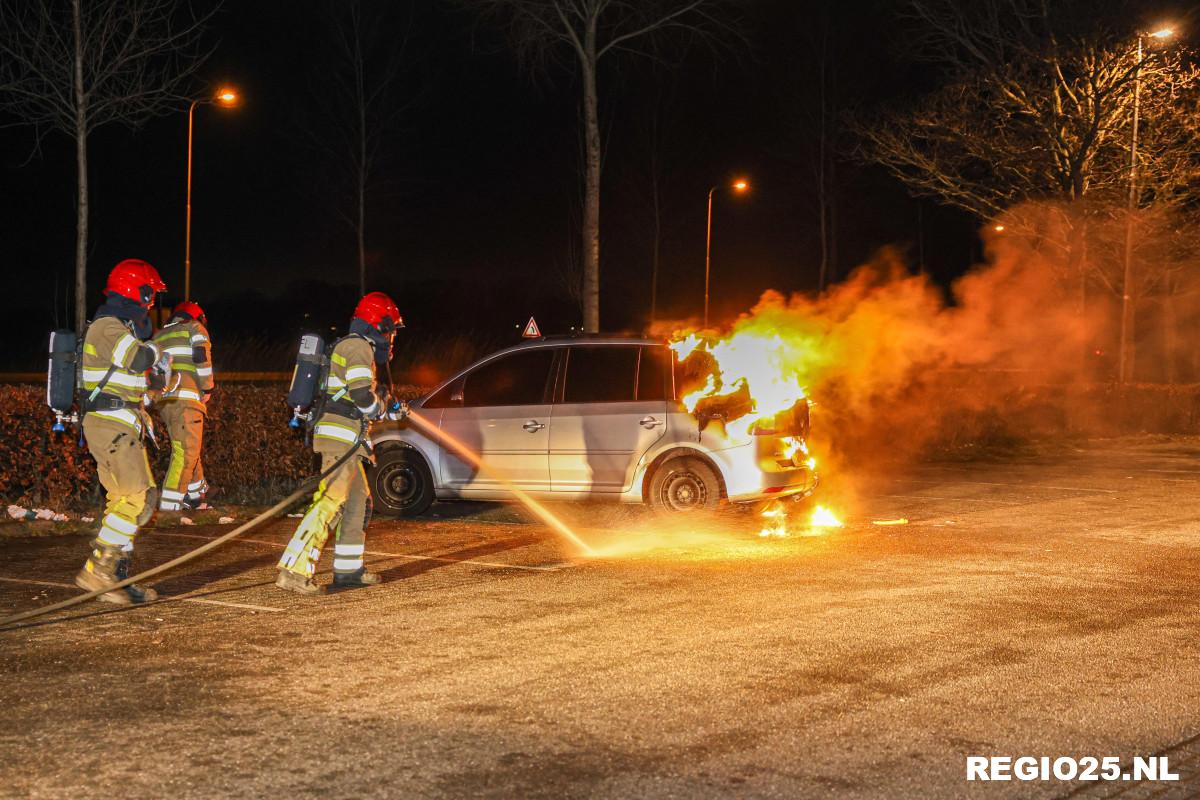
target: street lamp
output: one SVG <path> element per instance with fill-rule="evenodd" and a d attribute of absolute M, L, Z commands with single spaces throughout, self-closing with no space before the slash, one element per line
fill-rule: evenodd
<path fill-rule="evenodd" d="M 190 300 L 190 261 L 191 215 L 192 159 L 193 125 L 194 110 L 198 104 L 213 104 L 228 108 L 235 107 L 241 100 L 236 90 L 230 87 L 221 87 L 211 97 L 199 98 L 192 101 L 188 110 L 187 168 L 186 189 L 185 252 L 185 268 L 184 301 Z"/>
<path fill-rule="evenodd" d="M 720 186 L 714 186 L 708 191 L 707 205 L 706 250 L 705 281 L 703 323 L 705 328 L 709 325 L 709 312 L 711 253 L 713 195 Z M 749 190 L 749 182 L 744 178 L 740 178 L 731 183 L 731 188 L 737 193 L 743 193 Z"/>
<path fill-rule="evenodd" d="M 1134 89 L 1130 152 L 1129 188 L 1124 248 L 1124 258 L 1121 330 L 1119 362 L 1119 382 L 1124 383 L 1131 377 L 1130 356 L 1133 319 L 1135 310 L 1132 293 L 1133 271 L 1133 241 L 1134 213 L 1137 201 L 1137 177 L 1141 76 L 1145 39 L 1166 40 L 1174 35 L 1173 29 L 1165 27 L 1150 33 L 1139 33 L 1137 39 L 1137 56 L 1134 68 Z"/>

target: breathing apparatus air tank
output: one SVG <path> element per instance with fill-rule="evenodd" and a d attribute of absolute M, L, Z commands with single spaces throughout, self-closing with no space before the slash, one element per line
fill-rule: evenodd
<path fill-rule="evenodd" d="M 78 357 L 78 338 L 73 330 L 61 329 L 51 332 L 49 342 L 49 354 L 47 380 L 47 405 L 55 412 L 56 420 L 52 428 L 57 433 L 65 430 L 64 421 L 75 423 L 78 416 L 72 413 L 76 400 Z"/>
<path fill-rule="evenodd" d="M 287 398 L 288 405 L 294 412 L 289 424 L 293 428 L 299 428 L 302 420 L 308 421 L 311 417 L 311 410 L 321 391 L 328 364 L 325 343 L 319 334 L 304 334 L 301 339 L 295 366 Z"/>

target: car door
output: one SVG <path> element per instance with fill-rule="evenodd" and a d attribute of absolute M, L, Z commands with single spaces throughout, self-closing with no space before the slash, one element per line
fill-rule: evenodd
<path fill-rule="evenodd" d="M 664 434 L 667 410 L 666 396 L 669 364 L 665 347 L 615 344 L 575 344 L 569 348 L 551 420 L 549 454 L 552 490 L 558 492 L 616 493 L 630 488 L 637 464 L 645 452 Z"/>
<path fill-rule="evenodd" d="M 462 491 L 503 491 L 509 484 L 530 491 L 549 491 L 548 448 L 551 407 L 549 396 L 554 355 L 554 348 L 540 347 L 504 354 L 475 367 L 455 383 L 450 405 L 442 410 L 441 429 L 481 458 L 482 469 L 443 444 L 440 448 L 440 478 L 443 486 Z"/>

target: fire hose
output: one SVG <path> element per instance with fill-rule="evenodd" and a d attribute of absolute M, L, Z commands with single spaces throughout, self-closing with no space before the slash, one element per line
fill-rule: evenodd
<path fill-rule="evenodd" d="M 336 460 L 333 465 L 316 476 L 307 480 L 291 494 L 265 511 L 229 532 L 171 560 L 111 585 L 49 605 L 0 619 L 0 631 L 15 623 L 72 607 L 97 598 L 106 593 L 127 587 L 135 583 L 161 574 L 193 560 L 217 548 L 274 517 L 288 508 L 317 485 L 358 454 L 367 430 L 367 423 L 364 419 L 358 435 L 350 449 Z"/>

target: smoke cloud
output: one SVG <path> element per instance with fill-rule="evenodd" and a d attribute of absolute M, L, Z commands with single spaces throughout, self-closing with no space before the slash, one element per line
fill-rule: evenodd
<path fill-rule="evenodd" d="M 1075 218 L 1060 206 L 1027 204 L 985 227 L 985 261 L 944 291 L 924 275 L 915 274 L 897 249 L 886 249 L 822 295 L 765 292 L 756 306 L 725 329 L 710 333 L 722 338 L 744 334 L 778 337 L 781 346 L 778 366 L 802 385 L 814 403 L 812 441 L 825 461 L 882 464 L 930 452 L 1016 444 L 1028 436 L 1091 430 L 1108 414 L 1111 392 L 1096 391 L 1096 377 L 1111 370 L 1115 298 L 1095 277 L 1104 264 L 1113 260 L 1114 229 L 1125 221 Z"/>

